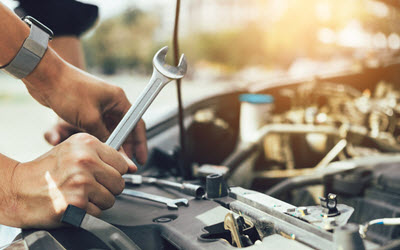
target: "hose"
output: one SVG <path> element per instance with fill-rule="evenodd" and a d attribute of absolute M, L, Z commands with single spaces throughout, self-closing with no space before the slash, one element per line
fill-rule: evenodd
<path fill-rule="evenodd" d="M 266 192 L 266 194 L 275 197 L 277 197 L 281 195 L 296 188 L 298 188 L 306 186 L 322 184 L 323 180 L 323 176 L 319 175 L 314 175 L 310 176 L 300 176 L 288 179 L 285 180 L 281 182 L 274 186 Z"/>
<path fill-rule="evenodd" d="M 364 238 L 366 237 L 366 233 L 370 225 L 400 225 L 400 218 L 380 218 L 382 219 L 377 219 L 370 221 L 363 225 L 360 225 L 359 231 L 360 235 Z"/>
<path fill-rule="evenodd" d="M 177 91 L 178 107 L 178 114 L 179 136 L 181 152 L 179 155 L 179 168 L 181 176 L 184 180 L 190 178 L 191 174 L 186 167 L 185 154 L 186 154 L 185 139 L 184 117 L 184 113 L 182 101 L 181 84 L 181 79 L 176 80 Z M 174 62 L 176 66 L 179 62 L 179 49 L 178 32 L 179 24 L 180 4 L 180 0 L 177 0 L 176 2 L 175 19 L 173 35 Z"/>

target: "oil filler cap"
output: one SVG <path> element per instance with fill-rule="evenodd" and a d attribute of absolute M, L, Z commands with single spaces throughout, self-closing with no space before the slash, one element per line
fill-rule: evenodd
<path fill-rule="evenodd" d="M 212 174 L 207 176 L 206 181 L 206 186 L 207 198 L 211 199 L 216 198 L 224 197 L 228 195 L 228 188 L 225 182 L 222 174 Z"/>

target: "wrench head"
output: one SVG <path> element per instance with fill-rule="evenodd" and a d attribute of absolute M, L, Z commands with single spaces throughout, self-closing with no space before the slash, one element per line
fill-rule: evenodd
<path fill-rule="evenodd" d="M 187 69 L 187 64 L 186 59 L 184 54 L 181 55 L 178 66 L 173 66 L 166 64 L 165 60 L 167 52 L 168 52 L 168 46 L 165 46 L 156 53 L 153 59 L 153 65 L 156 70 L 164 76 L 170 79 L 178 79 L 183 78 L 186 73 Z"/>
<path fill-rule="evenodd" d="M 183 205 L 188 206 L 188 200 L 184 198 L 180 199 L 174 199 L 170 201 L 172 202 L 169 202 L 166 204 L 169 209 L 178 209 L 178 205 Z"/>
<path fill-rule="evenodd" d="M 168 208 L 169 209 L 174 210 L 178 209 L 178 207 L 175 203 L 171 202 L 170 203 L 166 203 L 166 204 Z"/>

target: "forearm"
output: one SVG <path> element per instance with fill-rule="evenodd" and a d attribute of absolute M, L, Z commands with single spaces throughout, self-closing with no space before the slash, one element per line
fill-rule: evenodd
<path fill-rule="evenodd" d="M 49 47 L 42 59 L 34 70 L 25 78 L 23 80 L 32 96 L 45 106 L 50 106 L 47 102 L 48 97 L 51 93 L 57 83 L 59 78 L 62 77 L 63 68 L 67 67 L 67 64 Z M 0 65 L 3 66 L 9 63 L 16 55 L 22 46 L 25 39 L 29 36 L 30 28 L 10 10 L 0 3 L 0 17 L 2 17 L 2 22 L 0 22 Z"/>
<path fill-rule="evenodd" d="M 25 39 L 29 34 L 29 27 L 25 24 L 10 10 L 2 4 L 0 2 L 0 15 L 1 19 L 0 26 L 0 66 L 5 65 L 11 61 L 17 53 L 21 47 Z"/>
<path fill-rule="evenodd" d="M 125 94 L 121 88 L 109 84 L 73 66 L 65 61 L 49 46 L 42 59 L 33 71 L 26 77 L 23 80 L 29 92 L 38 102 L 50 108 L 63 119 L 69 123 L 95 136 L 103 141 L 107 139 L 111 130 L 115 127 L 129 109 L 131 105 Z M 0 26 L 0 65 L 6 65 L 13 59 L 20 49 L 23 42 L 29 35 L 29 27 L 8 9 L 0 3 L 0 15 L 1 19 Z M 141 163 L 144 163 L 147 156 L 145 129 L 143 120 L 135 130 L 127 144 L 130 158 L 134 153 Z"/>
<path fill-rule="evenodd" d="M 13 197 L 14 190 L 12 190 L 12 182 L 14 171 L 19 162 L 9 158 L 1 154 L 0 155 L 0 224 L 12 226 L 17 226 L 19 222 L 15 216 L 16 214 L 16 197 Z"/>
<path fill-rule="evenodd" d="M 80 69 L 85 70 L 86 66 L 82 44 L 79 38 L 74 36 L 55 36 L 51 42 L 50 45 L 53 50 L 62 58 L 67 62 L 71 64 Z"/>
<path fill-rule="evenodd" d="M 68 65 L 49 47 L 42 59 L 32 73 L 22 80 L 26 86 L 30 94 L 39 102 L 43 105 L 48 107 L 53 108 L 49 102 L 50 97 L 56 89 L 60 90 L 63 86 L 61 86 L 62 81 L 61 79 L 65 80 L 66 78 L 64 74 Z"/>

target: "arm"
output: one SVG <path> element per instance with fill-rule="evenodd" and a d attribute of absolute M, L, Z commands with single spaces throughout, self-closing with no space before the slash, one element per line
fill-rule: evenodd
<path fill-rule="evenodd" d="M 0 153 L 0 174 L 1 178 L 0 185 L 0 223 L 5 225 L 14 226 L 16 221 L 15 215 L 16 205 L 15 198 L 12 194 L 10 185 L 4 185 L 5 183 L 10 184 L 15 167 L 20 163 L 1 154 Z"/>
<path fill-rule="evenodd" d="M 128 168 L 135 168 L 134 164 L 112 148 L 102 143 L 94 137 L 84 133 L 80 133 L 73 136 L 37 159 L 26 163 L 20 163 L 0 154 L 0 224 L 23 228 L 48 228 L 60 226 L 60 219 L 67 206 L 71 204 L 86 210 L 90 214 L 98 216 L 102 210 L 110 208 L 115 202 L 115 196 L 121 193 L 124 187 L 124 182 L 121 175 L 127 172 Z"/>
<path fill-rule="evenodd" d="M 3 53 L 0 53 L 0 66 L 4 65 L 10 61 L 15 56 L 22 45 L 24 40 L 29 34 L 29 27 L 20 22 L 15 20 L 17 17 L 3 5 L 0 2 L 0 14 L 2 18 L 2 22 L 0 24 L 0 51 Z"/>
<path fill-rule="evenodd" d="M 23 228 L 30 227 L 52 227 L 59 226 L 59 220 L 67 205 L 71 204 L 86 209 L 88 213 L 98 215 L 101 210 L 111 207 L 115 199 L 114 195 L 121 193 L 125 185 L 121 175 L 129 171 L 136 171 L 136 167 L 131 161 L 97 139 L 87 134 L 78 134 L 71 137 L 34 161 L 21 164 L 0 154 L 0 224 Z M 129 108 L 130 104 L 123 91 L 119 88 L 108 84 L 76 68 L 62 60 L 50 47 L 34 71 L 23 80 L 30 94 L 40 103 L 53 109 L 60 117 L 103 140 L 107 138 L 109 134 Z M 15 56 L 29 32 L 29 28 L 13 13 L 0 3 L 0 15 L 2 19 L 0 26 L 0 65 L 5 65 Z M 128 152 L 135 154 L 139 162 L 145 162 L 147 154 L 144 122 L 140 122 L 125 147 Z"/>
<path fill-rule="evenodd" d="M 101 80 L 76 68 L 59 57 L 57 53 L 49 47 L 41 61 L 31 74 L 23 80 L 30 94 L 40 103 L 52 109 L 62 118 L 69 123 L 97 137 L 102 141 L 105 141 L 131 105 L 125 95 L 121 88 L 108 84 Z M 0 65 L 4 65 L 11 61 L 18 51 L 24 40 L 28 36 L 29 30 L 28 26 L 22 22 L 19 18 L 4 6 L 0 4 L 0 15 L 2 19 L 0 26 Z M 142 120 L 124 145 L 124 148 L 129 157 L 135 156 L 139 163 L 144 163 L 147 158 L 147 149 L 144 123 Z"/>

